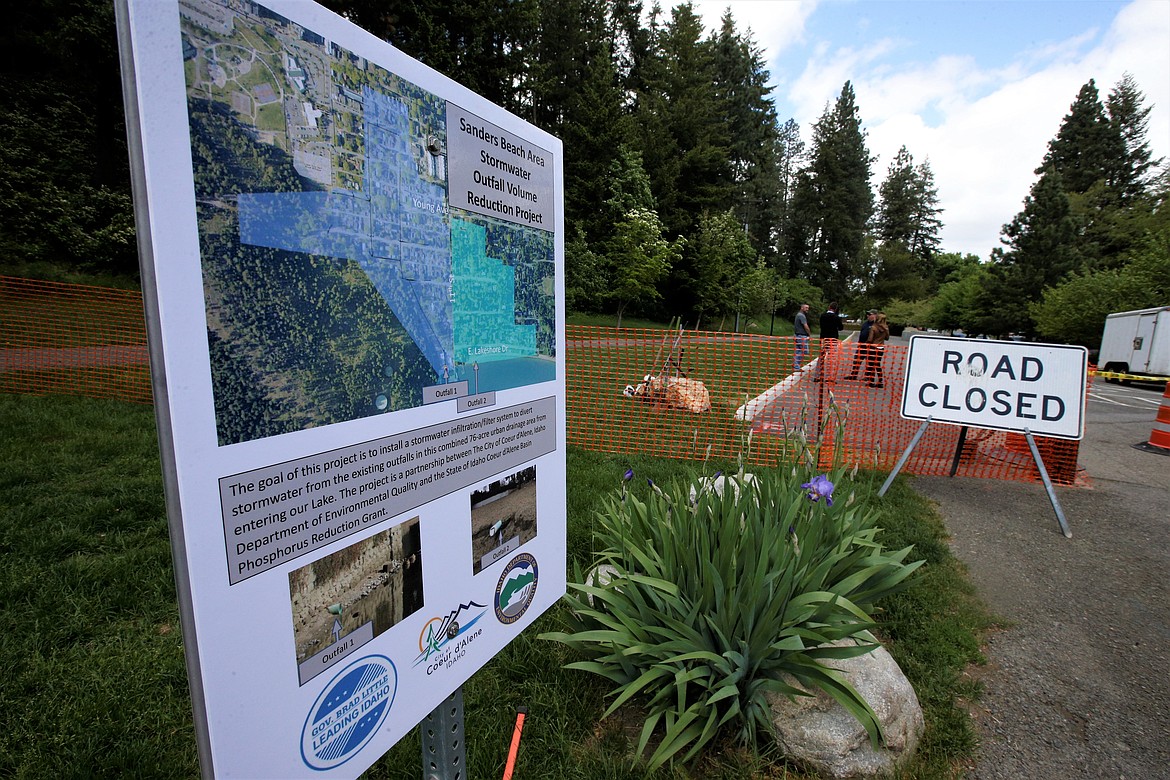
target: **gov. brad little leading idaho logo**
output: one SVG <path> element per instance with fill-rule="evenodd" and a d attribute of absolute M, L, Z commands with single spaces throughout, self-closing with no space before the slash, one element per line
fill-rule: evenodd
<path fill-rule="evenodd" d="M 511 624 L 520 619 L 530 606 L 534 598 L 538 580 L 538 568 L 536 560 L 531 554 L 521 553 L 509 562 L 500 577 L 495 590 L 495 613 L 499 621 L 505 624 Z"/>
<path fill-rule="evenodd" d="M 310 709 L 302 731 L 301 754 L 305 764 L 314 770 L 328 770 L 344 764 L 366 745 L 379 729 L 393 704 L 397 689 L 397 671 L 392 661 L 383 655 L 370 655 L 357 660 L 338 673 L 322 691 Z"/>

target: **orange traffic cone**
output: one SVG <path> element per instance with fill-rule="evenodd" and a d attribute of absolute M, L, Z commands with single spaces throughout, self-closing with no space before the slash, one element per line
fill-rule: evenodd
<path fill-rule="evenodd" d="M 1134 446 L 1145 451 L 1156 452 L 1163 454 L 1170 455 L 1170 382 L 1168 382 L 1164 392 L 1162 401 L 1148 442 L 1140 444 Z"/>

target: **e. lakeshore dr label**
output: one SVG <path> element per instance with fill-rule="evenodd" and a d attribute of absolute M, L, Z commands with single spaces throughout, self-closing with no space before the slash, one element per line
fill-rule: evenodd
<path fill-rule="evenodd" d="M 555 450 L 555 398 L 549 397 L 482 414 L 453 420 L 221 478 L 219 485 L 230 584 L 235 584 L 355 532 L 369 528 L 430 501 Z"/>

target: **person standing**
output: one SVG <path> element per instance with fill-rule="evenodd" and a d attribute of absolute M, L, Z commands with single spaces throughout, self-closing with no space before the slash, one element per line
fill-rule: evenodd
<path fill-rule="evenodd" d="M 863 324 L 860 331 L 855 351 L 854 351 L 850 373 L 844 379 L 853 381 L 858 379 L 858 375 L 868 352 L 868 338 L 878 310 L 871 309 L 867 311 L 866 321 Z"/>
<path fill-rule="evenodd" d="M 882 366 L 886 341 L 888 341 L 890 334 L 886 314 L 878 312 L 868 335 L 868 349 L 866 359 L 865 376 L 869 381 L 869 387 L 880 388 L 884 387 L 884 376 Z"/>
<path fill-rule="evenodd" d="M 828 309 L 819 317 L 819 324 L 821 343 L 821 358 L 818 364 L 818 381 L 824 375 L 825 371 L 832 372 L 836 358 L 842 324 L 839 313 L 839 303 L 835 301 L 830 303 Z"/>
<path fill-rule="evenodd" d="M 820 335 L 822 340 L 839 340 L 842 323 L 838 312 L 839 304 L 835 301 L 830 303 L 827 310 L 819 318 Z"/>
<path fill-rule="evenodd" d="M 807 314 L 809 309 L 809 304 L 802 303 L 794 321 L 795 352 L 794 365 L 794 371 L 800 371 L 803 357 L 809 353 L 809 342 L 811 335 Z"/>

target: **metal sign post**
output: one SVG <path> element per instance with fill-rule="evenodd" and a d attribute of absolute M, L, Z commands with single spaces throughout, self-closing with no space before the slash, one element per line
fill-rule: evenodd
<path fill-rule="evenodd" d="M 878 497 L 883 497 L 900 471 L 925 432 L 931 421 L 932 417 L 927 417 L 914 436 L 904 452 L 903 452 L 892 471 L 883 484 L 878 493 Z"/>
<path fill-rule="evenodd" d="M 462 687 L 455 691 L 420 723 L 420 731 L 424 780 L 462 780 L 466 779 L 466 746 Z"/>

